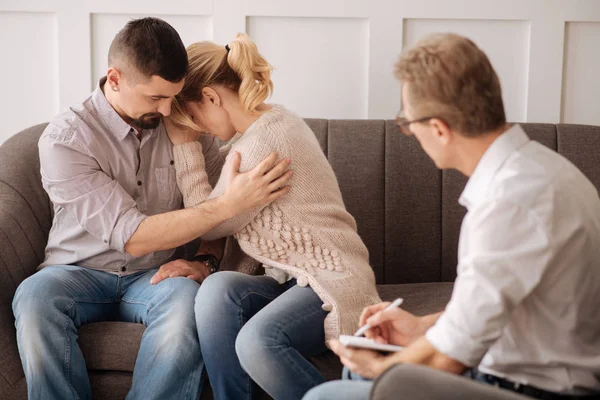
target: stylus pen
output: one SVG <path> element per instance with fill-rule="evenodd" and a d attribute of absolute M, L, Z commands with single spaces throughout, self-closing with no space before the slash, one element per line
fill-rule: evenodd
<path fill-rule="evenodd" d="M 400 306 L 403 302 L 403 298 L 399 298 L 395 300 L 390 304 L 390 305 L 383 310 L 383 312 Z M 372 327 L 368 324 L 366 324 L 360 328 L 355 332 L 354 336 L 362 336 L 368 330 Z"/>

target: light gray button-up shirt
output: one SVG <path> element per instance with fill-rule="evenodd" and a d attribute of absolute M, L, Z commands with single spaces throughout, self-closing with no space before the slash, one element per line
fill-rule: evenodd
<path fill-rule="evenodd" d="M 39 268 L 51 265 L 76 265 L 121 274 L 127 274 L 159 267 L 173 256 L 174 250 L 160 251 L 136 258 L 125 252 L 124 247 L 141 222 L 148 216 L 176 210 L 182 208 L 182 196 L 177 186 L 171 143 L 162 122 L 157 129 L 144 130 L 140 141 L 132 127 L 123 120 L 108 102 L 102 90 L 106 78 L 102 78 L 98 88 L 83 103 L 68 109 L 53 120 L 44 131 L 39 142 L 42 183 L 54 206 L 54 218 L 45 253 L 45 259 Z M 202 141 L 207 169 L 211 180 L 218 179 L 223 163 L 217 144 L 212 138 L 203 136 Z"/>

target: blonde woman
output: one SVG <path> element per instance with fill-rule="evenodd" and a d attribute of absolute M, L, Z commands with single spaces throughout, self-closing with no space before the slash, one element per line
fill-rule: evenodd
<path fill-rule="evenodd" d="M 293 176 L 289 193 L 266 207 L 258 208 L 227 221 L 202 238 L 212 240 L 233 235 L 235 248 L 241 248 L 246 258 L 236 263 L 237 271 L 223 271 L 212 274 L 204 280 L 196 298 L 195 310 L 201 349 L 215 399 L 251 399 L 255 391 L 254 381 L 275 399 L 299 399 L 311 388 L 323 382 L 325 377 L 305 358 L 326 351 L 326 340 L 353 333 L 365 306 L 380 302 L 373 273 L 368 261 L 368 251 L 357 233 L 355 220 L 345 209 L 337 180 L 313 133 L 300 117 L 280 106 L 265 104 L 272 91 L 271 66 L 259 53 L 256 46 L 246 34 L 239 34 L 229 45 L 223 46 L 208 42 L 195 43 L 188 47 L 189 69 L 182 92 L 177 96 L 168 132 L 173 142 L 178 185 L 184 197 L 185 206 L 190 207 L 219 195 L 225 189 L 231 164 L 241 162 L 240 171 L 248 171 L 276 150 L 281 158 L 293 160 Z M 238 134 L 227 157 L 220 180 L 213 189 L 207 179 L 201 145 L 197 140 L 201 131 L 227 142 Z"/>

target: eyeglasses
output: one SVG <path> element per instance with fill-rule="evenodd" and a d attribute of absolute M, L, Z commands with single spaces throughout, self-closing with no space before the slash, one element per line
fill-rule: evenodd
<path fill-rule="evenodd" d="M 410 125 L 414 123 L 418 123 L 425 122 L 438 117 L 433 116 L 421 118 L 409 121 L 404 115 L 404 111 L 400 109 L 400 111 L 396 117 L 396 123 L 404 135 L 408 136 L 415 135 L 410 129 Z"/>

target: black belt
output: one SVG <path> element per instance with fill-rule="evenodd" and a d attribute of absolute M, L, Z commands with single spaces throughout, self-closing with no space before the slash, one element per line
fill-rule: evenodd
<path fill-rule="evenodd" d="M 588 395 L 572 395 L 556 393 L 538 388 L 533 386 L 521 384 L 492 375 L 483 373 L 474 369 L 470 375 L 472 379 L 505 389 L 514 392 L 538 399 L 543 400 L 600 400 L 600 394 Z"/>

